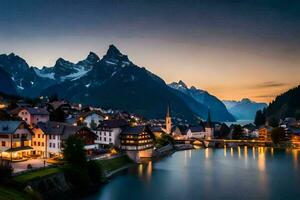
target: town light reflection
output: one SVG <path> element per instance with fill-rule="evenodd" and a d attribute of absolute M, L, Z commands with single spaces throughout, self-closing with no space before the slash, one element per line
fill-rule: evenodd
<path fill-rule="evenodd" d="M 265 171 L 265 149 L 262 147 L 258 147 L 258 167 L 259 171 L 263 171 L 261 172 Z"/>

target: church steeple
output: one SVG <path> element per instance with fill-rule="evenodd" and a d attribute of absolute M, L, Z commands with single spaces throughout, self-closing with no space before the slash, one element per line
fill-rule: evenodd
<path fill-rule="evenodd" d="M 210 109 L 208 109 L 208 114 L 206 127 L 211 128 L 212 126 L 212 125 L 211 122 L 212 124 L 211 120 L 211 116 Z"/>
<path fill-rule="evenodd" d="M 167 134 L 171 134 L 172 125 L 170 113 L 170 104 L 168 104 L 167 107 L 166 117 L 165 121 L 166 125 L 166 132 Z"/>

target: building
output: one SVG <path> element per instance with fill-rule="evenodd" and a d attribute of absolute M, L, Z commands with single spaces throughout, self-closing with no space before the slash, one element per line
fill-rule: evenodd
<path fill-rule="evenodd" d="M 25 156 L 29 156 L 30 155 L 32 150 L 31 143 L 31 132 L 26 123 L 22 121 L 0 121 L 0 147 L 1 157 L 7 158 L 13 160 L 21 159 Z"/>
<path fill-rule="evenodd" d="M 166 120 L 165 119 L 166 128 L 165 132 L 168 134 L 171 134 L 172 128 L 172 123 L 170 113 L 170 106 L 168 105 L 167 107 Z"/>
<path fill-rule="evenodd" d="M 84 140 L 85 148 L 89 154 L 98 146 L 94 144 L 97 137 L 95 134 L 86 127 L 82 126 L 73 126 L 65 123 L 55 122 L 50 121 L 46 123 L 38 123 L 37 127 L 33 128 L 32 142 L 32 146 L 34 150 L 33 154 L 39 155 L 43 157 L 58 157 L 62 156 L 62 152 L 64 144 L 64 142 L 69 136 L 74 135 Z"/>
<path fill-rule="evenodd" d="M 29 107 L 25 107 L 23 108 L 18 108 L 12 112 L 13 115 L 17 115 L 19 117 L 29 125 L 32 126 L 36 125 L 39 122 L 45 122 L 49 121 L 49 113 L 46 109 L 42 108 L 35 108 Z"/>
<path fill-rule="evenodd" d="M 122 131 L 120 135 L 120 140 L 121 144 L 120 148 L 125 151 L 130 158 L 138 162 L 141 158 L 150 157 L 152 157 L 152 155 L 154 147 L 154 135 L 150 129 L 149 126 L 145 125 L 141 125 L 139 126 L 131 127 L 129 126 L 125 127 Z"/>
<path fill-rule="evenodd" d="M 211 121 L 210 112 L 208 112 L 208 118 L 206 122 L 206 123 L 201 122 L 200 124 L 195 126 L 191 126 L 187 129 L 186 136 L 187 139 L 193 139 L 191 138 L 198 139 L 212 139 L 214 136 L 214 130 L 213 125 Z"/>
<path fill-rule="evenodd" d="M 150 128 L 152 132 L 156 138 L 161 138 L 164 133 L 165 135 L 165 133 L 162 127 L 160 126 L 151 126 Z"/>
<path fill-rule="evenodd" d="M 272 141 L 271 136 L 271 132 L 273 128 L 270 126 L 265 125 L 261 126 L 258 130 L 259 140 L 261 141 L 270 142 Z"/>
<path fill-rule="evenodd" d="M 89 128 L 93 130 L 97 128 L 99 126 L 100 122 L 102 122 L 105 118 L 104 114 L 101 113 L 101 112 L 94 110 L 92 111 L 86 112 L 79 115 L 78 120 L 79 124 L 83 124 L 87 126 Z"/>
<path fill-rule="evenodd" d="M 95 131 L 97 138 L 95 141 L 96 144 L 103 145 L 113 145 L 119 147 L 120 145 L 120 141 L 119 136 L 121 132 L 124 127 L 129 126 L 129 124 L 126 120 L 122 119 L 114 119 L 110 120 L 105 120 L 99 124 L 99 125 Z"/>

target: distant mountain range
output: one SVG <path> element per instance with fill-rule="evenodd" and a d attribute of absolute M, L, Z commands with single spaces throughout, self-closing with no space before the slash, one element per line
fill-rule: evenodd
<path fill-rule="evenodd" d="M 267 105 L 266 103 L 259 103 L 249 100 L 251 99 L 245 98 L 240 101 L 223 101 L 229 112 L 238 120 L 254 120 L 256 112 L 259 110 L 264 108 L 268 106 Z"/>
<path fill-rule="evenodd" d="M 267 117 L 274 117 L 279 119 L 283 119 L 287 117 L 294 117 L 300 119 L 300 85 L 296 87 L 291 89 L 284 93 L 276 97 L 274 101 L 270 103 L 267 109 Z"/>
<path fill-rule="evenodd" d="M 40 69 L 36 67 L 30 67 L 25 60 L 14 54 L 4 54 L 0 55 L 0 79 L 4 84 L 0 84 L 0 92 L 22 95 L 26 97 L 47 96 L 55 94 L 62 98 L 75 102 L 115 109 L 125 110 L 143 115 L 149 118 L 164 118 L 167 104 L 171 105 L 173 116 L 195 122 L 197 118 L 206 119 L 209 107 L 214 121 L 234 121 L 233 117 L 226 109 L 220 100 L 204 91 L 192 87 L 189 89 L 183 90 L 176 87 L 175 83 L 168 85 L 161 78 L 142 67 L 137 66 L 129 60 L 127 56 L 122 54 L 114 45 L 110 45 L 106 54 L 100 59 L 95 53 L 91 52 L 84 60 L 74 63 L 67 61 L 62 58 L 58 59 L 53 67 L 44 67 Z M 184 82 L 180 82 L 179 85 Z"/>
<path fill-rule="evenodd" d="M 218 121 L 228 121 L 232 122 L 236 120 L 235 119 L 228 111 L 223 103 L 216 97 L 210 94 L 206 91 L 198 89 L 197 88 L 193 86 L 189 88 L 187 86 L 181 79 L 178 83 L 174 82 L 168 85 L 172 88 L 182 93 L 180 96 L 183 100 L 186 99 L 192 99 L 197 102 L 190 106 L 190 108 L 196 112 L 199 109 L 205 113 L 208 113 L 208 110 L 210 110 L 211 114 L 213 120 Z M 182 94 L 184 94 L 191 98 L 188 98 L 183 95 Z M 187 105 L 189 105 L 188 102 Z"/>

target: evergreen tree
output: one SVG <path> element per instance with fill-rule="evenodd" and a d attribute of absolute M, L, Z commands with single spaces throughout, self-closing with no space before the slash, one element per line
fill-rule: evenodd
<path fill-rule="evenodd" d="M 235 139 L 241 139 L 243 135 L 243 130 L 241 126 L 242 125 L 234 125 L 232 133 L 232 138 Z"/>
<path fill-rule="evenodd" d="M 254 124 L 258 127 L 264 125 L 266 122 L 266 110 L 265 108 L 262 112 L 262 110 L 258 110 L 256 113 L 255 120 L 254 119 Z"/>

